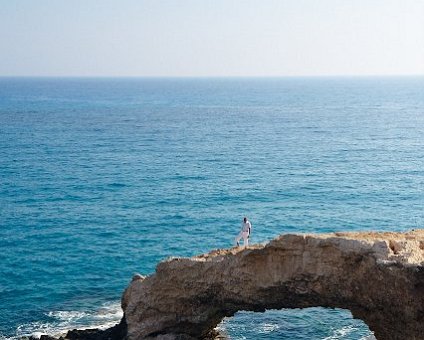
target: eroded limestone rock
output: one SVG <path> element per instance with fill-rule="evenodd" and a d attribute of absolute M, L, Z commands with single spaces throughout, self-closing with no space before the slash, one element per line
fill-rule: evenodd
<path fill-rule="evenodd" d="M 193 258 L 174 258 L 159 264 L 154 275 L 146 277 L 136 275 L 121 298 L 127 325 L 127 335 L 130 340 L 151 338 L 162 339 L 198 339 L 207 338 L 216 325 L 226 316 L 231 316 L 241 310 L 262 312 L 267 309 L 302 308 L 318 306 L 349 309 L 355 317 L 365 321 L 378 339 L 404 339 L 413 340 L 424 339 L 424 230 L 419 230 L 406 233 L 342 233 L 311 235 L 283 235 L 264 245 L 213 251 Z"/>

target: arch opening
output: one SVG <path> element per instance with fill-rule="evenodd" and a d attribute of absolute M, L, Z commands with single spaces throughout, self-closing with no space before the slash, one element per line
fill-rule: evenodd
<path fill-rule="evenodd" d="M 278 310 L 274 309 L 266 310 L 265 312 L 241 311 L 237 312 L 233 317 L 226 317 L 218 325 L 216 329 L 220 334 L 233 340 L 252 339 L 265 339 L 269 340 L 278 339 L 295 339 L 350 340 L 356 339 L 367 340 L 375 340 L 374 334 L 369 328 L 363 320 L 353 318 L 352 313 L 346 309 L 336 308 L 311 307 L 307 308 L 283 309 Z"/>

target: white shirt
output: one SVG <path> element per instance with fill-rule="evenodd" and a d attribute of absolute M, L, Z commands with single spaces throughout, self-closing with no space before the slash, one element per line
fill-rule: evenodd
<path fill-rule="evenodd" d="M 246 222 L 242 221 L 242 229 L 241 227 L 242 232 L 250 232 L 251 226 L 251 225 L 250 221 L 247 220 Z"/>

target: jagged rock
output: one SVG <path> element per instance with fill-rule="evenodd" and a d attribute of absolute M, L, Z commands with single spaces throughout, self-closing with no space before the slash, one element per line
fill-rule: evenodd
<path fill-rule="evenodd" d="M 406 233 L 342 233 L 315 235 L 283 235 L 264 245 L 251 246 L 246 249 L 236 248 L 221 250 L 191 258 L 173 258 L 158 264 L 155 274 L 147 277 L 135 276 L 123 295 L 122 304 L 127 324 L 127 335 L 130 340 L 147 339 L 200 339 L 209 337 L 215 326 L 226 316 L 231 316 L 241 310 L 262 312 L 267 309 L 302 308 L 318 306 L 349 309 L 355 317 L 365 321 L 378 339 L 391 340 L 404 339 L 413 340 L 424 339 L 424 229 Z"/>
<path fill-rule="evenodd" d="M 91 329 L 79 330 L 75 329 L 67 332 L 67 333 L 64 339 L 67 340 L 122 340 L 126 338 L 127 330 L 126 320 L 124 316 L 120 323 L 112 327 L 105 330 L 97 329 Z"/>

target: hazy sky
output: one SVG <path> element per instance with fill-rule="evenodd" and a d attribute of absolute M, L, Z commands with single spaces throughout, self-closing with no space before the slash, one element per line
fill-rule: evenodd
<path fill-rule="evenodd" d="M 424 74 L 424 0 L 167 0 L 0 0 L 0 75 L 85 76 L 285 76 L 308 75 L 375 75 Z"/>

